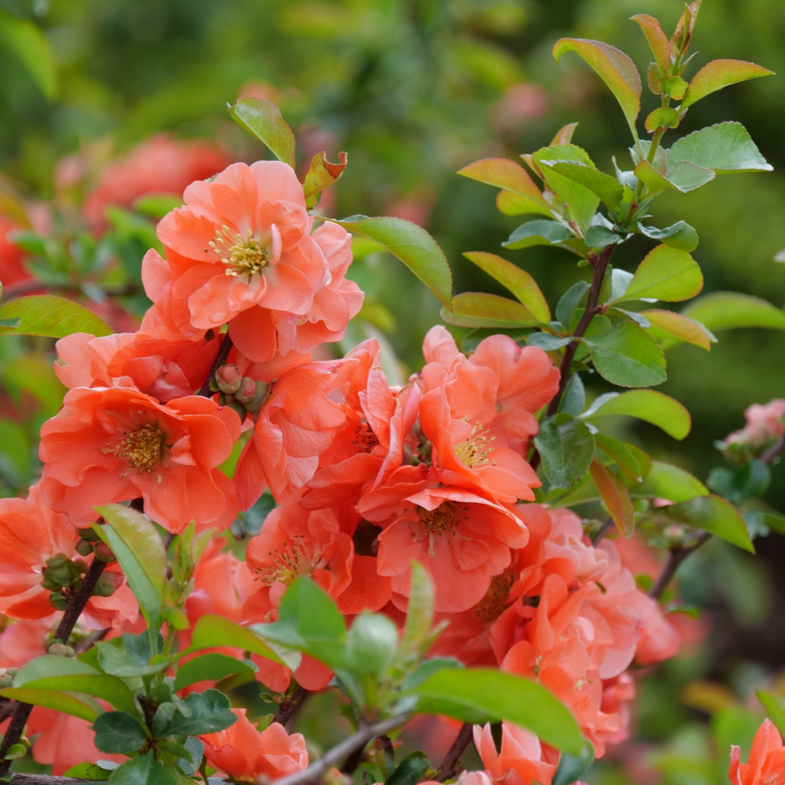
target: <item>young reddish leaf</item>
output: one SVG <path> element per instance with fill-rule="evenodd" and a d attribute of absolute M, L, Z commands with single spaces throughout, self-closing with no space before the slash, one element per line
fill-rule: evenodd
<path fill-rule="evenodd" d="M 686 6 L 684 12 L 678 22 L 674 33 L 670 40 L 671 55 L 675 58 L 687 51 L 698 15 L 702 0 L 694 0 L 694 2 Z"/>
<path fill-rule="evenodd" d="M 632 60 L 623 52 L 602 42 L 580 39 L 565 38 L 557 41 L 553 49 L 553 56 L 557 63 L 566 51 L 575 51 L 603 79 L 619 102 L 634 137 L 637 141 L 635 122 L 640 110 L 640 98 L 642 90 L 640 76 Z"/>
<path fill-rule="evenodd" d="M 283 119 L 279 108 L 271 101 L 255 98 L 241 98 L 229 110 L 234 120 L 267 146 L 278 159 L 294 168 L 296 163 L 295 158 L 295 139 L 292 130 Z"/>
<path fill-rule="evenodd" d="M 675 100 L 680 101 L 683 99 L 689 84 L 679 76 L 672 76 L 661 80 L 659 85 L 662 93 Z"/>
<path fill-rule="evenodd" d="M 510 262 L 495 254 L 483 252 L 468 252 L 463 254 L 468 259 L 510 291 L 522 304 L 526 306 L 539 321 L 545 323 L 550 321 L 551 315 L 547 302 L 537 284 L 530 274 Z"/>
<path fill-rule="evenodd" d="M 516 213 L 531 212 L 551 216 L 550 207 L 533 181 L 521 165 L 507 159 L 494 158 L 477 161 L 461 169 L 457 173 L 471 179 L 501 188 L 515 195 Z"/>
<path fill-rule="evenodd" d="M 418 225 L 400 218 L 388 217 L 371 217 L 356 215 L 341 220 L 331 219 L 352 233 L 377 242 L 406 265 L 431 291 L 445 306 L 450 307 L 452 288 L 452 275 L 444 253 L 436 242 L 427 231 Z"/>
<path fill-rule="evenodd" d="M 312 160 L 309 171 L 306 176 L 304 186 L 304 193 L 309 210 L 319 202 L 318 194 L 335 183 L 341 176 L 347 165 L 347 153 L 343 152 L 339 153 L 339 163 L 331 163 L 326 160 L 326 153 L 322 152 L 315 155 Z"/>
<path fill-rule="evenodd" d="M 630 17 L 631 21 L 635 21 L 640 27 L 646 37 L 658 65 L 663 72 L 667 72 L 670 67 L 670 44 L 657 19 L 647 14 L 640 14 Z"/>
<path fill-rule="evenodd" d="M 98 317 L 85 307 L 65 298 L 45 295 L 35 295 L 15 299 L 0 307 L 0 320 L 10 320 L 7 325 L 0 324 L 0 335 L 13 334 L 61 338 L 76 332 L 84 332 L 99 337 L 113 334 L 111 328 Z"/>
<path fill-rule="evenodd" d="M 711 350 L 711 344 L 717 341 L 716 337 L 701 323 L 681 314 L 671 311 L 655 309 L 642 311 L 641 315 L 648 319 L 653 326 L 646 330 L 658 341 L 664 349 L 683 341 L 699 346 L 707 351 Z"/>
<path fill-rule="evenodd" d="M 725 59 L 712 61 L 700 69 L 691 80 L 681 108 L 683 110 L 710 94 L 727 86 L 751 79 L 771 75 L 775 73 L 755 64 L 744 61 Z"/>
<path fill-rule="evenodd" d="M 628 538 L 633 534 L 635 526 L 634 510 L 628 492 L 617 476 L 595 459 L 589 467 L 590 474 L 610 515 L 619 531 Z"/>
<path fill-rule="evenodd" d="M 441 312 L 442 319 L 446 322 L 457 326 L 474 327 L 509 327 L 532 326 L 540 323 L 531 311 L 523 305 L 512 300 L 492 294 L 470 292 L 457 295 L 453 298 L 451 311 L 444 307 Z"/>
<path fill-rule="evenodd" d="M 576 121 L 575 123 L 571 123 L 561 128 L 554 137 L 549 146 L 554 146 L 567 145 L 571 143 L 574 132 L 578 124 Z"/>
<path fill-rule="evenodd" d="M 670 302 L 676 302 L 692 298 L 699 293 L 703 285 L 703 277 L 699 266 L 686 251 L 661 244 L 648 253 L 637 269 L 626 291 L 617 301 L 626 301 L 645 298 L 653 298 Z"/>

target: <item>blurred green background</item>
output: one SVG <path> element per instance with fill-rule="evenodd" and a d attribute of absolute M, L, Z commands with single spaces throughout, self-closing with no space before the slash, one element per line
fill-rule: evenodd
<path fill-rule="evenodd" d="M 234 159 L 250 161 L 266 154 L 230 120 L 225 106 L 248 92 L 276 100 L 297 135 L 302 166 L 318 151 L 349 151 L 349 167 L 324 210 L 333 216 L 395 214 L 423 223 L 444 248 L 455 275 L 455 291 L 502 291 L 460 256 L 470 250 L 498 251 L 533 274 L 552 305 L 571 283 L 587 276 L 568 254 L 537 248 L 505 253 L 499 246 L 521 221 L 496 212 L 493 189 L 457 176 L 455 171 L 480 157 L 515 157 L 548 144 L 561 125 L 580 122 L 573 141 L 586 149 L 600 168 L 610 169 L 612 156 L 628 167 L 628 134 L 621 112 L 601 82 L 572 54 L 555 66 L 549 49 L 565 35 L 601 39 L 631 54 L 643 74 L 651 56 L 632 14 L 651 13 L 670 33 L 684 6 L 675 0 L 222 0 L 4 0 L 0 8 L 0 169 L 26 198 L 50 198 L 54 167 L 61 158 L 107 138 L 119 154 L 157 131 L 216 139 Z M 715 714 L 714 727 L 722 749 L 733 727 L 747 740 L 751 721 L 730 706 L 784 659 L 783 618 L 765 613 L 785 597 L 785 550 L 774 534 L 759 546 L 766 559 L 752 562 L 717 543 L 715 558 L 694 558 L 687 571 L 685 593 L 716 608 L 712 653 L 672 663 L 644 694 L 639 716 L 641 738 L 671 739 L 658 764 L 668 782 L 719 782 L 716 766 L 700 763 L 711 744 L 706 726 L 699 721 L 721 705 L 729 715 Z M 702 242 L 694 255 L 706 274 L 705 292 L 728 289 L 760 296 L 780 307 L 785 303 L 785 267 L 772 259 L 785 245 L 785 156 L 781 143 L 785 106 L 782 77 L 755 80 L 714 94 L 691 109 L 679 134 L 727 119 L 743 122 L 775 172 L 724 177 L 691 195 L 667 195 L 656 201 L 653 222 L 660 227 L 681 218 L 696 227 Z M 710 354 L 687 344 L 668 350 L 669 380 L 659 388 L 684 403 L 695 419 L 692 434 L 679 444 L 644 424 L 625 424 L 627 438 L 702 477 L 724 461 L 711 444 L 743 425 L 743 408 L 785 395 L 785 334 L 760 330 L 724 332 Z M 713 58 L 747 59 L 785 75 L 785 5 L 779 0 L 704 0 L 692 48 L 700 53 L 686 75 Z M 394 258 L 371 258 L 355 273 L 363 286 L 392 316 L 379 324 L 408 370 L 416 370 L 422 336 L 439 318 L 436 300 Z M 702 704 L 703 711 L 680 708 L 675 700 L 683 683 L 708 676 L 721 679 L 730 693 Z M 633 270 L 650 245 L 639 237 L 618 250 L 614 263 Z M 14 373 L 29 384 L 31 369 L 18 371 L 19 356 L 6 346 L 4 382 L 13 395 Z M 785 468 L 774 466 L 769 501 L 785 510 Z M 39 421 L 57 410 L 43 383 L 38 391 Z M 609 782 L 631 777 L 629 773 L 606 766 L 602 778 Z M 28 20 L 27 39 L 18 39 L 19 20 Z M 657 105 L 651 95 L 644 97 L 643 116 Z"/>

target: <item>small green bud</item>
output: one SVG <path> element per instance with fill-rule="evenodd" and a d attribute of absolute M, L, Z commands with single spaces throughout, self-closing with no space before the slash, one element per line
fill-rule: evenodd
<path fill-rule="evenodd" d="M 93 553 L 93 544 L 88 540 L 84 538 L 80 538 L 77 542 L 75 546 L 75 550 L 82 556 L 88 556 Z"/>
<path fill-rule="evenodd" d="M 4 675 L 0 675 L 0 689 L 4 689 L 7 688 L 12 687 L 13 683 L 13 677 L 7 673 L 2 674 Z"/>
<path fill-rule="evenodd" d="M 48 655 L 68 657 L 68 650 L 71 648 L 62 643 L 58 642 L 51 645 L 48 650 Z M 70 650 L 73 652 L 73 649 Z"/>
<path fill-rule="evenodd" d="M 51 592 L 54 591 L 59 591 L 61 587 L 49 578 L 44 573 L 44 577 L 40 585 L 46 590 Z"/>
<path fill-rule="evenodd" d="M 94 543 L 100 541 L 100 537 L 96 531 L 89 527 L 85 528 L 81 528 L 80 531 L 81 538 L 90 542 Z"/>
<path fill-rule="evenodd" d="M 46 564 L 47 567 L 53 569 L 58 569 L 68 564 L 69 560 L 70 561 L 66 555 L 62 553 L 59 553 L 47 559 Z"/>
<path fill-rule="evenodd" d="M 99 542 L 94 547 L 95 558 L 103 562 L 107 563 L 115 561 L 115 557 L 109 546 L 103 542 Z"/>
<path fill-rule="evenodd" d="M 232 394 L 236 392 L 240 389 L 243 379 L 236 365 L 232 364 L 228 364 L 220 367 L 216 373 L 215 380 L 217 385 L 221 392 L 228 394 Z"/>
<path fill-rule="evenodd" d="M 72 569 L 76 571 L 76 575 L 77 577 L 87 572 L 88 564 L 82 559 L 75 559 L 71 561 Z"/>
<path fill-rule="evenodd" d="M 93 596 L 107 597 L 112 596 L 118 588 L 122 585 L 123 579 L 119 573 L 104 572 L 100 577 L 93 591 Z"/>
<path fill-rule="evenodd" d="M 60 611 L 64 611 L 67 607 L 68 603 L 68 598 L 59 592 L 53 593 L 49 597 L 50 602 L 55 609 Z"/>
<path fill-rule="evenodd" d="M 59 587 L 67 586 L 73 578 L 73 575 L 70 563 L 69 561 L 59 566 L 47 568 L 43 573 L 43 577 Z"/>

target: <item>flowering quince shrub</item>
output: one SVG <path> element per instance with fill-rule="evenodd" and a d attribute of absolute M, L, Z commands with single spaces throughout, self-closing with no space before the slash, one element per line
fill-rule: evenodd
<path fill-rule="evenodd" d="M 68 390 L 58 411 L 40 427 L 41 476 L 24 497 L 0 499 L 0 694 L 5 725 L 0 767 L 30 755 L 54 773 L 127 785 L 169 785 L 217 776 L 246 783 L 343 781 L 364 765 L 364 782 L 569 785 L 629 734 L 637 669 L 676 655 L 686 632 L 662 605 L 678 565 L 712 535 L 751 552 L 753 537 L 783 529 L 783 517 L 756 503 L 785 444 L 785 400 L 750 407 L 747 426 L 720 445 L 733 467 L 713 471 L 706 483 L 603 431 L 607 415 L 637 417 L 682 440 L 691 420 L 679 402 L 651 388 L 666 380 L 665 348 L 684 341 L 709 349 L 716 329 L 759 321 L 775 307 L 731 292 L 699 298 L 681 311 L 638 305 L 688 301 L 700 293 L 704 277 L 689 253 L 699 244 L 696 230 L 682 221 L 664 228 L 647 225 L 649 205 L 664 191 L 690 192 L 723 174 L 771 169 L 743 128 L 729 121 L 662 144 L 694 103 L 726 85 L 771 73 L 751 63 L 718 59 L 684 79 L 699 0 L 688 6 L 670 40 L 651 16 L 635 16 L 654 52 L 647 83 L 662 104 L 644 119 L 650 139 L 638 138 L 641 80 L 629 57 L 603 42 L 564 38 L 553 48 L 556 60 L 573 51 L 592 67 L 616 96 L 632 134 L 630 161 L 605 174 L 573 140 L 574 125 L 559 130 L 552 144 L 514 161 L 488 158 L 469 165 L 460 174 L 500 189 L 496 203 L 505 214 L 534 214 L 503 245 L 511 250 L 551 244 L 576 256 L 587 275 L 551 307 L 532 278 L 514 263 L 486 251 L 465 254 L 516 298 L 473 292 L 454 295 L 448 262 L 426 230 L 401 219 L 358 216 L 332 221 L 318 214 L 319 194 L 338 180 L 347 164 L 316 155 L 302 181 L 296 175 L 294 136 L 273 103 L 244 98 L 231 109 L 234 119 L 268 146 L 278 160 L 231 164 L 211 145 L 184 147 L 159 136 L 111 167 L 83 200 L 84 244 L 107 243 L 107 221 L 127 224 L 132 203 L 160 218 L 148 249 L 141 263 L 141 282 L 150 301 L 136 330 L 116 331 L 78 303 L 44 294 L 11 298 L 0 310 L 0 334 L 57 338 L 55 373 Z M 443 326 L 434 326 L 423 340 L 423 368 L 400 385 L 389 382 L 379 342 L 370 338 L 339 358 L 324 359 L 363 305 L 363 291 L 349 276 L 353 236 L 385 248 L 411 269 L 443 304 L 443 321 L 464 329 L 461 343 Z M 734 785 L 785 782 L 785 707 L 775 693 L 759 694 L 767 715 L 745 764 L 733 746 L 729 776 Z M 2 246 L 4 284 L 47 289 L 62 285 L 44 229 L 10 233 Z M 319 690 L 338 694 L 352 731 L 337 747 L 318 753 L 288 727 Z M 421 713 L 453 718 L 461 728 L 441 763 L 417 751 L 397 760 L 392 737 Z M 670 553 L 657 577 L 636 582 L 630 538 L 637 529 Z M 633 273 L 611 266 L 615 249 L 638 233 L 655 243 Z M 241 706 L 239 687 L 265 696 L 275 711 L 261 719 Z M 250 537 L 235 522 L 262 505 L 269 511 L 260 530 Z M 473 740 L 483 769 L 463 772 L 460 757 Z M 61 166 L 60 185 L 80 181 L 80 162 Z M 594 374 L 619 390 L 586 397 Z M 109 305 L 103 314 L 116 325 L 123 321 Z"/>

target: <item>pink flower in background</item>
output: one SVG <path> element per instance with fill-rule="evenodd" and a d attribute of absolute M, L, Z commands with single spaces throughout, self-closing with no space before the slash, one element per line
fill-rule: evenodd
<path fill-rule="evenodd" d="M 731 758 L 728 776 L 732 785 L 781 785 L 785 780 L 785 749 L 781 735 L 775 726 L 770 720 L 766 719 L 755 734 L 747 764 L 741 763 L 741 748 L 733 744 L 731 748 Z"/>

